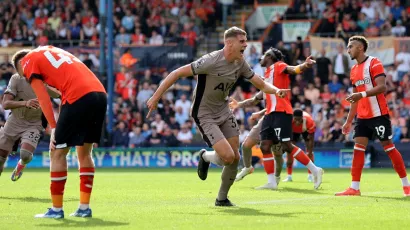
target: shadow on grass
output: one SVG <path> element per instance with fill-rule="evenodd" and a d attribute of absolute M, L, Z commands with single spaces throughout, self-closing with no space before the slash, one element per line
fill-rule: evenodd
<path fill-rule="evenodd" d="M 361 195 L 361 197 L 371 198 L 377 200 L 375 201 L 380 200 L 388 200 L 405 201 L 410 202 L 410 197 L 385 197 L 381 196 L 365 195 Z"/>
<path fill-rule="evenodd" d="M 193 215 L 197 215 L 204 216 L 214 215 L 218 216 L 226 214 L 226 215 L 247 216 L 260 216 L 281 217 L 286 217 L 290 218 L 297 217 L 301 214 L 306 214 L 303 212 L 296 212 L 286 213 L 280 212 L 276 213 L 268 212 L 264 212 L 260 210 L 246 207 L 234 206 L 236 207 L 212 207 L 210 211 L 206 212 L 206 214 L 197 212 L 193 212 L 187 213 L 188 212 L 178 213 L 175 214 Z"/>
<path fill-rule="evenodd" d="M 306 194 L 321 194 L 320 191 L 321 189 L 319 188 L 318 190 L 314 190 L 313 187 L 313 183 L 312 185 L 312 189 L 303 189 L 288 187 L 284 187 L 280 188 L 279 192 L 290 192 Z"/>
<path fill-rule="evenodd" d="M 0 196 L 0 199 L 9 200 L 15 200 L 23 202 L 41 203 L 51 203 L 51 199 L 50 198 L 46 198 L 28 197 L 8 197 Z M 79 199 L 67 198 L 63 200 L 66 201 L 79 201 Z"/>
<path fill-rule="evenodd" d="M 85 227 L 110 227 L 130 225 L 128 224 L 130 223 L 111 221 L 104 220 L 97 218 L 81 218 L 81 220 L 79 219 L 78 221 L 70 219 L 60 219 L 50 220 L 50 223 L 46 223 L 35 225 L 38 227 L 62 228 Z"/>
<path fill-rule="evenodd" d="M 231 215 L 244 216 L 264 216 L 279 217 L 283 218 L 284 217 L 290 218 L 297 217 L 301 214 L 305 214 L 302 212 L 294 212 L 286 213 L 280 212 L 276 213 L 268 212 L 264 212 L 260 210 L 251 208 L 231 207 L 230 208 L 226 207 L 226 208 L 221 207 L 217 207 L 219 213 L 223 213 Z M 216 215 L 218 214 L 217 212 Z"/>

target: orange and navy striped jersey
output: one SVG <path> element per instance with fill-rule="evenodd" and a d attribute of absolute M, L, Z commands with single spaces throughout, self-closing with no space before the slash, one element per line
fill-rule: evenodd
<path fill-rule="evenodd" d="M 311 133 L 315 133 L 316 129 L 316 125 L 313 119 L 310 114 L 304 111 L 303 114 L 303 120 L 302 124 L 298 125 L 297 126 L 294 120 L 292 123 L 292 129 L 294 133 L 302 133 L 306 132 Z"/>
<path fill-rule="evenodd" d="M 362 63 L 354 65 L 351 69 L 350 79 L 357 92 L 361 92 L 370 90 L 377 85 L 375 81 L 376 78 L 385 76 L 383 65 L 380 60 L 372 56 L 368 56 Z M 380 116 L 389 114 L 389 111 L 386 100 L 385 95 L 382 93 L 375 96 L 372 96 L 360 99 L 358 102 L 357 113 L 357 117 L 361 119 L 368 119 Z"/>
<path fill-rule="evenodd" d="M 278 61 L 269 67 L 265 70 L 265 81 L 270 83 L 280 89 L 288 89 L 290 85 L 290 80 L 289 76 L 285 71 L 288 65 L 282 61 Z M 290 98 L 290 94 L 283 98 L 281 98 L 273 94 L 264 94 L 266 101 L 266 114 L 273 112 L 284 112 L 288 114 L 293 114 L 293 109 L 291 105 Z"/>

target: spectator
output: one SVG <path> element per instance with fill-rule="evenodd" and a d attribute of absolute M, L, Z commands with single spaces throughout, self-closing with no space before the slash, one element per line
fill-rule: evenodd
<path fill-rule="evenodd" d="M 47 23 L 51 25 L 51 29 L 55 31 L 57 30 L 62 20 L 61 21 L 61 17 L 58 16 L 56 11 L 52 12 L 52 17 L 48 18 Z"/>
<path fill-rule="evenodd" d="M 410 54 L 408 48 L 408 46 L 404 44 L 404 45 L 401 46 L 400 52 L 396 54 L 395 60 L 397 68 L 397 73 L 398 81 L 402 81 L 404 75 L 408 73 L 410 70 Z"/>
<path fill-rule="evenodd" d="M 171 129 L 169 126 L 165 126 L 164 132 L 163 135 L 163 143 L 164 143 L 166 147 L 178 147 L 180 144 L 179 140 L 176 138 Z"/>
<path fill-rule="evenodd" d="M 181 142 L 181 143 L 187 145 L 185 144 L 190 144 L 192 142 L 193 136 L 191 130 L 189 130 L 187 124 L 183 124 L 182 126 L 181 124 L 181 131 L 178 132 L 177 140 Z"/>
<path fill-rule="evenodd" d="M 151 127 L 156 127 L 156 132 L 158 133 L 162 133 L 166 124 L 164 120 L 162 120 L 162 118 L 160 114 L 156 114 L 155 117 L 154 121 L 151 123 Z"/>
<path fill-rule="evenodd" d="M 157 132 L 157 128 L 154 126 L 152 126 L 151 129 L 151 134 L 147 139 L 147 143 L 149 147 L 157 147 L 164 146 L 164 142 L 162 138 L 162 135 Z"/>
<path fill-rule="evenodd" d="M 402 24 L 402 21 L 401 20 L 397 20 L 396 23 L 397 24 L 393 27 L 392 27 L 391 31 L 394 36 L 398 37 L 402 37 L 406 35 L 406 26 L 405 28 Z"/>
<path fill-rule="evenodd" d="M 152 96 L 154 92 L 150 86 L 148 82 L 144 82 L 143 85 L 142 90 L 139 91 L 137 96 L 138 106 L 139 110 L 146 108 L 146 103 L 148 99 Z"/>
<path fill-rule="evenodd" d="M 130 35 L 126 33 L 126 29 L 124 27 L 120 27 L 120 33 L 115 36 L 115 42 L 117 46 L 128 45 L 129 45 L 131 41 L 131 37 Z"/>
<path fill-rule="evenodd" d="M 373 20 L 375 18 L 375 14 L 376 12 L 374 8 L 370 5 L 370 1 L 369 0 L 365 0 L 363 6 L 362 4 L 361 13 L 365 14 L 365 15 L 369 20 Z"/>
<path fill-rule="evenodd" d="M 391 13 L 393 16 L 395 20 L 401 19 L 400 18 L 401 16 L 401 12 L 404 10 L 403 6 L 401 6 L 400 0 L 395 0 L 394 5 L 391 9 Z"/>
<path fill-rule="evenodd" d="M 338 45 L 337 49 L 338 51 L 338 53 L 334 56 L 333 61 L 333 73 L 337 75 L 338 77 L 338 81 L 342 82 L 343 78 L 350 77 L 349 59 L 348 59 L 347 55 L 344 54 L 344 49 L 343 45 Z M 337 89 L 336 93 L 338 91 Z"/>
<path fill-rule="evenodd" d="M 332 76 L 332 80 L 328 85 L 330 93 L 338 93 L 339 91 L 343 86 L 339 81 L 339 79 L 337 75 L 336 74 Z"/>
<path fill-rule="evenodd" d="M 0 43 L 1 47 L 9 47 L 12 43 L 12 39 L 10 38 L 9 37 L 7 33 L 3 33 L 3 36 L 1 40 L 0 39 Z"/>
<path fill-rule="evenodd" d="M 145 138 L 142 133 L 142 131 L 141 127 L 135 126 L 133 128 L 133 132 L 130 132 L 129 135 L 129 148 L 141 147 L 144 143 L 146 139 Z"/>
<path fill-rule="evenodd" d="M 183 112 L 183 108 L 181 107 L 176 107 L 175 110 L 175 118 L 176 120 L 179 124 L 181 127 L 189 118 L 189 116 Z"/>
<path fill-rule="evenodd" d="M 128 147 L 129 138 L 127 129 L 126 128 L 126 124 L 122 121 L 120 121 L 116 127 L 116 128 L 113 134 L 112 141 L 112 147 L 124 147 L 124 148 Z"/>
<path fill-rule="evenodd" d="M 126 9 L 125 11 L 125 15 L 126 16 L 122 17 L 121 22 L 122 28 L 123 26 L 128 33 L 129 33 L 133 30 L 134 26 L 134 15 L 132 15 L 131 9 Z"/>
<path fill-rule="evenodd" d="M 132 45 L 144 45 L 146 41 L 146 39 L 145 35 L 141 33 L 141 29 L 139 28 L 135 28 L 135 32 L 132 36 L 131 35 Z"/>
<path fill-rule="evenodd" d="M 184 25 L 184 29 L 180 36 L 186 40 L 186 44 L 192 47 L 194 47 L 196 46 L 197 38 L 197 34 L 193 31 L 190 23 L 185 23 Z"/>
<path fill-rule="evenodd" d="M 326 51 L 327 50 L 323 49 L 321 51 L 321 56 L 317 58 L 316 59 L 316 69 L 317 75 L 320 79 L 321 80 L 321 84 L 327 84 L 329 81 L 331 77 L 332 71 L 332 64 L 329 58 L 326 57 Z"/>
<path fill-rule="evenodd" d="M 153 30 L 152 33 L 152 35 L 150 39 L 149 40 L 149 44 L 152 45 L 163 45 L 164 41 L 163 42 L 163 37 L 159 34 L 158 33 L 156 30 Z"/>
<path fill-rule="evenodd" d="M 320 96 L 320 92 L 319 89 L 315 88 L 313 84 L 314 83 L 308 83 L 308 88 L 304 90 L 304 95 L 306 99 L 310 100 L 312 104 L 316 104 L 318 101 Z"/>
<path fill-rule="evenodd" d="M 190 109 L 191 107 L 191 103 L 192 105 L 191 101 L 187 100 L 187 98 L 185 94 L 182 94 L 179 99 L 175 102 L 175 107 L 181 107 L 182 109 L 183 114 L 187 116 L 188 118 L 189 116 Z"/>

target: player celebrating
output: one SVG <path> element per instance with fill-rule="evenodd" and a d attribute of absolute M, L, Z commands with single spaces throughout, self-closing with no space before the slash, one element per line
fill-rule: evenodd
<path fill-rule="evenodd" d="M 222 180 L 218 196 L 215 202 L 215 206 L 234 206 L 227 197 L 228 192 L 234 181 L 237 172 L 237 168 L 240 157 L 239 152 L 239 128 L 236 120 L 229 108 L 228 103 L 229 99 L 228 95 L 230 90 L 240 76 L 247 79 L 258 88 L 266 93 L 275 94 L 279 96 L 284 96 L 289 89 L 283 90 L 263 81 L 262 78 L 254 74 L 248 63 L 244 60 L 243 53 L 247 45 L 246 32 L 238 27 L 232 27 L 224 32 L 224 48 L 205 55 L 197 61 L 179 68 L 168 75 L 151 98 L 146 102 L 150 111 L 146 117 L 149 117 L 152 110 L 156 109 L 159 100 L 164 92 L 181 77 L 186 77 L 194 75 L 198 75 L 197 85 L 194 91 L 194 99 L 191 114 L 200 131 L 205 142 L 216 151 L 209 151 L 201 150 L 199 160 L 197 173 L 201 180 L 206 180 L 209 166 L 211 162 L 220 166 L 224 166 L 221 178 Z"/>
<path fill-rule="evenodd" d="M 40 218 L 64 218 L 63 203 L 63 197 L 67 174 L 67 163 L 66 156 L 72 146 L 76 146 L 80 176 L 80 204 L 78 210 L 70 215 L 78 217 L 91 217 L 92 213 L 89 205 L 93 182 L 95 168 L 91 154 L 93 143 L 99 142 L 107 105 L 107 96 L 103 86 L 95 75 L 77 58 L 70 53 L 52 46 L 41 46 L 33 50 L 20 50 L 13 57 L 13 64 L 20 75 L 26 77 L 38 98 L 39 103 L 48 122 L 52 129 L 50 143 L 50 170 L 51 182 L 50 189 L 53 206 L 44 214 L 35 215 Z M 51 103 L 43 82 L 55 87 L 62 93 L 62 103 L 58 121 L 56 124 Z"/>
<path fill-rule="evenodd" d="M 262 123 L 261 138 L 261 150 L 263 154 L 263 158 L 265 171 L 268 175 L 268 183 L 255 189 L 276 189 L 277 185 L 274 174 L 274 158 L 270 148 L 275 145 L 281 144 L 283 151 L 277 151 L 280 152 L 286 151 L 290 154 L 309 169 L 313 173 L 314 179 L 314 188 L 318 189 L 322 182 L 322 178 L 323 170 L 315 165 L 302 150 L 291 142 L 292 128 L 292 120 L 293 110 L 290 102 L 289 97 L 283 98 L 278 97 L 275 95 L 266 94 L 266 112 Z M 290 82 L 288 74 L 300 74 L 307 68 L 311 68 L 315 62 L 309 56 L 304 63 L 297 66 L 290 66 L 283 62 L 283 55 L 278 49 L 270 48 L 264 55 L 262 58 L 261 65 L 267 67 L 264 80 L 280 88 L 289 86 Z"/>
<path fill-rule="evenodd" d="M 293 113 L 293 120 L 292 124 L 293 136 L 293 141 L 292 139 L 293 144 L 300 140 L 301 135 L 305 143 L 307 154 L 313 163 L 314 161 L 314 156 L 313 152 L 314 142 L 314 134 L 316 130 L 316 125 L 311 115 L 306 112 L 299 109 L 295 109 Z M 293 160 L 293 155 L 287 153 L 287 171 L 288 175 L 284 182 L 292 182 Z M 308 170 L 308 181 L 310 182 L 314 181 L 310 170 Z"/>
<path fill-rule="evenodd" d="M 42 121 L 42 112 L 35 94 L 26 79 L 15 73 L 11 78 L 4 94 L 2 105 L 5 110 L 11 109 L 12 111 L 5 124 L 5 126 L 0 129 L 0 175 L 2 171 L 5 161 L 12 150 L 15 142 L 21 139 L 20 159 L 12 174 L 11 179 L 13 181 L 17 181 L 21 176 L 26 165 L 32 160 L 33 154 L 38 144 L 40 138 L 40 134 L 43 130 Z M 54 98 L 60 97 L 60 93 L 47 85 L 47 90 L 49 95 Z"/>
<path fill-rule="evenodd" d="M 343 134 L 348 134 L 355 116 L 357 113 L 357 122 L 354 131 L 354 140 L 355 142 L 353 154 L 352 169 L 351 167 L 352 182 L 350 187 L 344 191 L 334 194 L 337 196 L 361 196 L 360 183 L 361 175 L 365 160 L 365 150 L 369 140 L 375 132 L 385 151 L 392 161 L 395 170 L 401 179 L 404 193 L 405 196 L 410 196 L 410 185 L 407 178 L 406 169 L 401 155 L 392 142 L 392 131 L 391 122 L 389 118 L 389 111 L 384 93 L 386 91 L 385 76 L 383 65 L 377 58 L 365 55 L 368 47 L 368 42 L 364 36 L 352 36 L 349 40 L 347 51 L 352 60 L 358 61 L 351 69 L 350 78 L 354 87 L 351 95 L 345 99 L 351 103 L 351 107 L 346 121 L 342 128 Z"/>

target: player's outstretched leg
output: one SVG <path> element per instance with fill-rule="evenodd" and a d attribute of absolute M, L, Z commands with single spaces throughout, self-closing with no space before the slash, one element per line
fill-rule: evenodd
<path fill-rule="evenodd" d="M 50 189 L 52 201 L 52 208 L 49 208 L 47 212 L 43 214 L 38 214 L 34 216 L 37 218 L 56 218 L 54 219 L 64 218 L 63 203 L 63 198 L 66 180 L 67 180 L 67 163 L 66 156 L 70 148 L 69 147 L 62 149 L 56 149 L 50 152 L 50 171 L 51 182 Z"/>
<path fill-rule="evenodd" d="M 35 148 L 35 147 L 27 143 L 23 143 L 20 149 L 20 159 L 17 165 L 13 171 L 11 176 L 11 180 L 14 181 L 16 181 L 22 177 L 23 171 L 28 163 L 31 162 Z"/>
<path fill-rule="evenodd" d="M 322 182 L 322 177 L 324 172 L 322 168 L 316 166 L 303 151 L 298 147 L 294 145 L 289 141 L 283 143 L 284 147 L 284 149 L 292 155 L 297 160 L 304 165 L 312 172 L 314 181 L 314 189 L 318 189 L 320 186 Z"/>
<path fill-rule="evenodd" d="M 247 137 L 243 143 L 242 145 L 243 161 L 245 167 L 237 174 L 235 180 L 236 182 L 241 180 L 246 176 L 252 173 L 253 173 L 254 169 L 251 164 L 252 158 L 252 149 L 257 143 L 256 141 L 251 138 L 249 138 Z"/>
<path fill-rule="evenodd" d="M 344 191 L 336 193 L 335 195 L 338 196 L 359 196 L 361 195 L 360 188 L 360 182 L 361 176 L 365 161 L 365 152 L 366 146 L 358 143 L 356 143 L 354 147 L 352 164 L 351 171 L 352 181 L 351 186 Z"/>
<path fill-rule="evenodd" d="M 263 162 L 265 171 L 267 175 L 268 180 L 267 184 L 254 188 L 258 190 L 263 190 L 268 189 L 273 190 L 277 189 L 277 185 L 275 175 L 275 171 L 274 167 L 275 167 L 274 157 L 272 153 L 271 148 L 273 144 L 273 141 L 267 140 L 263 140 L 261 143 L 261 148 L 263 155 Z"/>
<path fill-rule="evenodd" d="M 292 176 L 293 170 L 293 166 L 294 158 L 292 154 L 288 153 L 287 154 L 287 164 L 286 162 L 287 168 L 287 175 L 286 179 L 283 180 L 283 182 L 291 182 L 293 181 Z"/>
<path fill-rule="evenodd" d="M 382 143 L 384 150 L 387 154 L 391 160 L 394 168 L 397 173 L 401 179 L 402 184 L 403 188 L 404 196 L 410 196 L 410 185 L 407 176 L 405 165 L 400 152 L 396 149 L 394 144 L 390 141 L 385 141 L 387 142 L 382 142 Z"/>
<path fill-rule="evenodd" d="M 77 146 L 76 148 L 79 166 L 80 182 L 80 203 L 78 208 L 75 212 L 70 214 L 70 216 L 79 217 L 92 217 L 92 211 L 90 207 L 90 201 L 93 185 L 94 176 L 95 172 L 95 167 L 91 152 L 92 152 L 92 148 L 93 144 L 91 143 L 84 143 L 84 146 Z"/>

